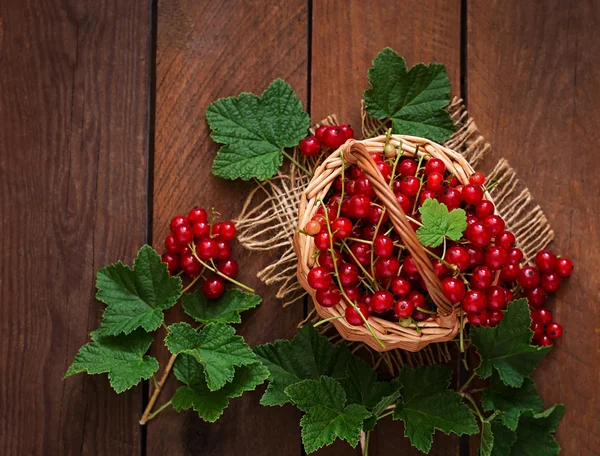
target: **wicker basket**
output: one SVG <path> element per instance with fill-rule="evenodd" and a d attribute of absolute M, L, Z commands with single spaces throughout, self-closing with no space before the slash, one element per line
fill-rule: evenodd
<path fill-rule="evenodd" d="M 386 142 L 386 135 L 360 141 L 349 140 L 326 159 L 316 170 L 314 176 L 300 199 L 298 228 L 303 229 L 316 213 L 319 200 L 324 200 L 335 178 L 341 174 L 342 160 L 340 156 L 342 152 L 346 164 L 358 166 L 369 179 L 380 201 L 386 208 L 393 226 L 415 261 L 432 300 L 437 305 L 438 315 L 419 323 L 420 331 L 413 326 L 405 327 L 398 323 L 372 316 L 368 320 L 372 329 L 385 346 L 381 347 L 373 337 L 365 326 L 352 326 L 343 318 L 331 320 L 339 332 L 346 340 L 363 342 L 379 352 L 398 348 L 410 351 L 417 351 L 431 343 L 447 341 L 455 337 L 459 330 L 458 306 L 453 306 L 444 295 L 441 283 L 434 271 L 430 260 L 420 243 L 388 184 L 386 184 L 369 153 L 375 152 L 382 153 Z M 445 163 L 447 170 L 454 174 L 462 184 L 467 184 L 469 177 L 474 171 L 470 164 L 458 153 L 424 138 L 400 135 L 392 135 L 389 142 L 397 148 L 401 146 L 404 157 L 414 157 L 416 153 L 426 159 L 439 158 Z M 314 255 L 316 248 L 312 237 L 296 232 L 294 239 L 294 248 L 298 258 L 297 276 L 302 286 L 311 296 L 319 316 L 325 319 L 343 315 L 347 305 L 343 300 L 335 307 L 323 307 L 315 300 L 315 291 L 308 285 L 307 278 L 308 273 L 315 265 Z M 490 195 L 486 193 L 485 198 L 490 199 Z"/>

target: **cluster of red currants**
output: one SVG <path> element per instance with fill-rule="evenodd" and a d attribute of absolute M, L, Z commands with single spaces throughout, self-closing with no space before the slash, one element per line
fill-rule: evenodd
<path fill-rule="evenodd" d="M 425 249 L 431 260 L 432 266 L 442 285 L 445 296 L 454 304 L 463 306 L 469 324 L 495 327 L 503 318 L 509 301 L 522 294 L 529 299 L 534 322 L 535 342 L 544 345 L 561 336 L 562 330 L 544 306 L 546 293 L 557 291 L 561 278 L 570 275 L 571 261 L 543 251 L 535 258 L 539 269 L 523 265 L 523 252 L 515 246 L 515 236 L 505 229 L 505 221 L 496 214 L 494 204 L 485 198 L 485 177 L 480 171 L 470 176 L 468 184 L 463 185 L 449 172 L 441 159 L 433 158 L 426 161 L 406 157 L 396 161 L 394 147 L 388 144 L 383 153 L 370 154 L 384 180 L 390 184 L 397 201 L 415 231 L 421 226 L 419 208 L 427 199 L 432 198 L 446 205 L 450 211 L 460 207 L 466 211 L 467 227 L 458 243 L 446 239 L 443 247 Z M 363 325 L 372 313 L 386 319 L 406 324 L 428 320 L 437 310 L 429 295 L 416 263 L 394 230 L 384 207 L 377 197 L 369 179 L 356 165 L 345 169 L 343 182 L 341 175 L 335 180 L 326 200 L 304 228 L 305 234 L 312 236 L 319 252 L 316 266 L 308 273 L 308 283 L 316 292 L 316 300 L 323 307 L 333 307 L 343 300 L 351 305 L 346 306 L 345 317 L 351 325 Z"/>
<path fill-rule="evenodd" d="M 225 289 L 225 282 L 226 278 L 235 279 L 238 272 L 238 265 L 235 259 L 231 258 L 232 249 L 230 242 L 236 237 L 236 229 L 234 223 L 229 221 L 211 224 L 208 220 L 208 214 L 204 209 L 196 207 L 189 212 L 188 217 L 180 215 L 173 218 L 170 224 L 170 233 L 165 240 L 165 247 L 166 251 L 162 256 L 162 260 L 167 264 L 170 275 L 175 275 L 182 272 L 191 279 L 197 279 L 204 276 L 207 270 L 213 272 L 214 276 L 206 277 L 202 286 L 202 290 L 208 299 L 216 299 L 222 295 Z"/>
<path fill-rule="evenodd" d="M 317 156 L 321 151 L 322 147 L 326 147 L 332 149 L 337 149 L 349 139 L 354 138 L 354 131 L 349 125 L 331 126 L 322 125 L 315 130 L 315 135 L 306 136 L 299 144 L 300 150 L 305 156 L 312 157 Z"/>

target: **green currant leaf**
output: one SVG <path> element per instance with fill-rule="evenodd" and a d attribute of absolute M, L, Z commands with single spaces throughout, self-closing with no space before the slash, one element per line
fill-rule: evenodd
<path fill-rule="evenodd" d="M 368 73 L 371 88 L 367 89 L 364 94 L 364 100 L 368 114 L 380 120 L 391 119 L 393 133 L 397 133 L 423 137 L 442 143 L 449 139 L 456 129 L 450 115 L 444 108 L 449 104 L 451 85 L 444 65 L 432 63 L 428 66 L 419 63 L 407 71 L 405 60 L 390 48 L 386 48 L 373 60 L 373 66 Z"/>
<path fill-rule="evenodd" d="M 513 388 L 505 385 L 497 374 L 493 374 L 490 387 L 484 390 L 482 399 L 483 409 L 487 411 L 495 410 L 501 412 L 499 418 L 505 426 L 514 431 L 517 427 L 520 415 L 526 411 L 539 412 L 543 410 L 543 404 L 537 392 L 535 384 L 531 379 L 526 378 L 520 388 Z"/>
<path fill-rule="evenodd" d="M 433 199 L 426 199 L 420 209 L 422 226 L 417 229 L 416 234 L 421 244 L 425 246 L 436 247 L 443 243 L 445 236 L 456 241 L 460 239 L 463 232 L 467 227 L 466 212 L 462 209 L 455 209 L 449 212 L 446 205 Z"/>
<path fill-rule="evenodd" d="M 560 447 L 553 435 L 564 414 L 564 406 L 560 405 L 556 405 L 545 411 L 540 413 L 525 412 L 521 417 L 516 432 L 516 440 L 511 449 L 510 456 L 554 456 L 558 455 L 560 451 Z"/>
<path fill-rule="evenodd" d="M 257 362 L 257 358 L 241 336 L 235 335 L 235 329 L 228 325 L 210 323 L 199 332 L 186 323 L 177 323 L 169 326 L 169 332 L 165 340 L 165 344 L 171 353 L 176 354 L 185 353 L 194 357 L 204 368 L 208 388 L 212 391 L 222 388 L 225 384 L 233 380 L 235 367 L 253 364 Z"/>
<path fill-rule="evenodd" d="M 268 370 L 258 362 L 253 364 L 236 367 L 233 379 L 219 390 L 211 391 L 207 385 L 204 367 L 193 355 L 182 354 L 177 357 L 174 367 L 175 376 L 187 386 L 178 387 L 172 399 L 172 407 L 178 411 L 193 408 L 203 420 L 209 422 L 215 422 L 222 414 L 224 410 L 228 405 L 229 399 L 241 396 L 243 392 L 253 390 L 268 378 Z"/>
<path fill-rule="evenodd" d="M 342 385 L 336 380 L 330 377 L 323 376 L 316 380 L 305 380 L 287 387 L 285 392 L 296 406 L 306 413 L 301 421 L 303 446 L 306 452 L 311 453 L 326 445 L 331 444 L 337 438 L 346 440 L 353 447 L 357 446 L 363 421 L 372 414 L 363 406 L 358 404 L 346 405 L 346 396 Z"/>
<path fill-rule="evenodd" d="M 482 424 L 481 439 L 479 455 L 482 456 L 491 456 L 494 444 L 494 435 L 492 429 L 492 423 L 486 420 Z"/>
<path fill-rule="evenodd" d="M 339 379 L 345 377 L 347 364 L 351 355 L 346 346 L 342 345 L 335 347 L 329 343 L 326 337 L 320 335 L 311 324 L 305 326 L 300 330 L 292 341 L 280 340 L 255 347 L 254 351 L 259 359 L 268 369 L 270 373 L 268 387 L 261 400 L 261 405 L 282 405 L 290 401 L 285 392 L 286 387 L 306 379 L 316 379 L 323 375 Z"/>
<path fill-rule="evenodd" d="M 224 145 L 218 152 L 212 167 L 213 174 L 228 179 L 240 178 L 244 180 L 255 178 L 265 180 L 275 175 L 283 160 L 282 149 L 296 146 L 307 134 L 310 124 L 309 116 L 303 110 L 302 105 L 290 86 L 283 80 L 277 78 L 260 97 L 250 93 L 242 93 L 238 98 L 230 97 L 215 101 L 208 107 L 206 118 L 212 131 L 211 136 L 215 141 Z"/>
<path fill-rule="evenodd" d="M 227 289 L 222 296 L 214 300 L 208 300 L 202 292 L 182 295 L 182 304 L 185 312 L 197 321 L 203 323 L 241 323 L 241 318 L 240 313 L 244 311 L 260 305 L 261 299 L 258 295 L 247 293 L 237 289 Z"/>
<path fill-rule="evenodd" d="M 414 370 L 406 368 L 402 370 L 400 377 L 402 386 L 400 390 L 401 397 L 394 410 L 393 419 L 405 421 L 405 436 L 409 438 L 412 445 L 424 453 L 428 453 L 431 447 L 434 431 L 438 429 L 447 434 L 452 432 L 458 435 L 469 434 L 475 434 L 479 430 L 475 419 L 468 406 L 462 403 L 460 395 L 456 392 L 448 389 L 451 379 L 451 371 L 447 366 L 436 365 L 428 367 L 422 367 Z"/>
<path fill-rule="evenodd" d="M 491 422 L 491 431 L 493 435 L 493 445 L 490 456 L 510 456 L 512 447 L 517 438 L 515 433 L 506 427 L 499 421 L 496 420 Z"/>
<path fill-rule="evenodd" d="M 476 348 L 481 358 L 481 362 L 475 373 L 484 379 L 490 377 L 494 368 L 505 385 L 513 387 L 520 387 L 523 383 L 525 378 L 531 375 L 539 362 L 549 351 L 551 347 L 536 347 L 529 345 L 533 334 L 530 328 L 531 320 L 527 299 L 519 299 L 509 303 L 504 318 L 496 328 L 491 328 L 479 326 L 472 326 L 470 330 L 471 342 Z"/>
<path fill-rule="evenodd" d="M 92 342 L 81 347 L 72 364 L 65 374 L 65 378 L 77 373 L 86 372 L 90 374 L 108 373 L 110 384 L 116 392 L 120 393 L 136 385 L 143 379 L 148 379 L 158 370 L 159 366 L 156 359 L 145 355 L 149 348 L 153 339 L 151 335 L 140 329 L 126 335 L 106 336 L 97 331 L 91 333 Z"/>
<path fill-rule="evenodd" d="M 169 276 L 166 264 L 162 262 L 160 255 L 149 246 L 145 244 L 139 251 L 134 263 L 133 270 L 120 262 L 108 266 L 98 271 L 96 285 L 98 289 L 96 297 L 107 305 L 99 332 L 105 335 L 116 335 L 120 333 L 128 334 L 140 327 L 149 332 L 158 328 L 163 321 L 163 311 L 171 307 L 177 302 L 182 290 L 181 279 Z"/>

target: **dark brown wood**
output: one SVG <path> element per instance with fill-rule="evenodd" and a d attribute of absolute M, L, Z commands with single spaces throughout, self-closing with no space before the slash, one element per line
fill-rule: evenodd
<path fill-rule="evenodd" d="M 175 0 L 159 3 L 158 18 L 156 141 L 154 192 L 154 245 L 161 249 L 168 230 L 169 220 L 176 214 L 186 212 L 195 205 L 217 209 L 225 221 L 238 215 L 245 197 L 255 184 L 227 181 L 211 175 L 212 160 L 219 147 L 210 139 L 204 113 L 211 102 L 222 97 L 236 95 L 244 91 L 262 93 L 275 77 L 281 77 L 290 83 L 301 100 L 306 104 L 307 92 L 308 43 L 307 30 L 307 2 L 302 0 L 256 2 Z M 209 424 L 200 420 L 195 412 L 178 414 L 169 408 L 148 425 L 147 455 L 212 454 L 301 455 L 299 413 L 289 406 L 269 408 L 257 404 L 264 388 L 234 400 L 217 423 Z M 273 261 L 278 255 L 249 253 L 236 244 L 233 252 L 240 265 L 239 279 L 255 288 L 264 301 L 259 309 L 245 313 L 240 331 L 251 346 L 281 338 L 295 335 L 297 323 L 302 319 L 302 306 L 284 310 L 274 296 L 274 290 L 261 285 L 255 275 L 257 270 Z M 163 391 L 159 404 L 165 401 L 178 385 L 172 378 Z M 168 317 L 169 322 L 181 318 L 181 313 L 171 312 Z M 164 347 L 156 346 L 161 360 L 165 361 Z"/>
<path fill-rule="evenodd" d="M 549 302 L 549 306 L 565 329 L 565 334 L 534 375 L 546 406 L 560 401 L 566 405 L 566 414 L 556 434 L 565 455 L 599 455 L 600 441 L 598 373 L 600 366 L 600 335 L 597 305 L 599 301 L 600 236 L 598 208 L 600 204 L 600 161 L 598 155 L 600 116 L 600 77 L 598 28 L 600 24 L 600 4 L 596 1 L 486 1 L 468 1 L 468 106 L 481 131 L 493 145 L 493 153 L 489 163 L 503 156 L 507 158 L 545 211 L 556 234 L 553 250 L 573 258 L 576 265 L 575 273 Z"/>
<path fill-rule="evenodd" d="M 97 327 L 103 306 L 94 300 L 95 270 L 119 259 L 129 261 L 145 240 L 148 106 L 149 2 L 139 1 L 53 1 L 5 0 L 0 5 L 0 203 L 1 261 L 0 296 L 0 455 L 48 454 L 136 454 L 139 448 L 137 418 L 140 406 L 140 388 L 118 395 L 110 388 L 106 376 L 81 375 L 61 380 L 80 346 L 88 341 L 88 333 Z"/>
<path fill-rule="evenodd" d="M 360 103 L 363 92 L 369 86 L 367 72 L 378 52 L 388 45 L 406 58 L 408 64 L 436 61 L 446 65 L 454 90 L 454 94 L 459 94 L 460 57 L 460 1 L 435 0 L 426 2 L 415 0 L 396 2 L 378 0 L 341 2 L 332 0 L 326 1 L 313 1 L 311 84 L 311 118 L 318 120 L 332 113 L 337 113 L 340 123 L 349 123 L 355 127 L 356 132 L 360 135 Z M 397 454 L 420 454 L 403 435 L 404 429 L 402 423 L 386 418 L 379 423 L 372 434 L 369 455 Z M 458 438 L 437 433 L 434 439 L 434 446 L 430 455 L 458 455 Z M 358 448 L 353 454 L 346 443 L 338 442 L 316 453 L 322 455 L 359 454 Z"/>

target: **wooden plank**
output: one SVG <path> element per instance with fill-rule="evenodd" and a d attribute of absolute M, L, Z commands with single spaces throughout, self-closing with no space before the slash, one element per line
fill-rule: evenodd
<path fill-rule="evenodd" d="M 528 186 L 548 217 L 557 235 L 553 247 L 559 253 L 572 257 L 576 265 L 576 274 L 565 283 L 556 298 L 551 298 L 549 306 L 565 329 L 564 335 L 535 375 L 540 393 L 547 406 L 560 401 L 566 405 L 566 415 L 558 430 L 557 437 L 565 455 L 599 455 L 600 441 L 598 374 L 600 367 L 600 317 L 598 313 L 600 278 L 596 272 L 600 267 L 600 240 L 598 207 L 600 203 L 600 159 L 596 151 L 599 144 L 600 65 L 597 58 L 600 48 L 597 32 L 600 22 L 600 4 L 595 1 L 468 1 L 468 62 L 467 81 L 469 110 L 483 133 L 493 146 L 493 160 L 505 156 Z"/>
<path fill-rule="evenodd" d="M 87 342 L 89 332 L 98 326 L 103 306 L 94 300 L 95 270 L 120 258 L 129 261 L 145 239 L 147 155 L 149 22 L 149 2 L 122 2 L 114 0 L 74 2 L 7 0 L 0 3 L 0 114 L 0 214 L 2 262 L 0 281 L 0 454 L 136 454 L 138 447 L 139 388 L 117 396 L 109 386 L 106 376 L 79 375 L 63 381 L 62 377 L 80 346 Z"/>
<path fill-rule="evenodd" d="M 453 94 L 459 94 L 460 68 L 460 1 L 431 0 L 427 1 L 411 0 L 399 2 L 373 0 L 340 2 L 320 0 L 313 3 L 311 82 L 311 115 L 313 119 L 319 119 L 333 112 L 337 114 L 340 122 L 354 124 L 356 133 L 360 131 L 360 103 L 363 92 L 368 86 L 367 71 L 377 53 L 387 46 L 391 47 L 406 59 L 409 65 L 421 62 L 437 61 L 446 65 L 453 87 Z M 371 439 L 369 455 L 400 454 L 420 455 L 403 436 L 403 425 L 388 418 L 379 423 Z M 437 433 L 431 455 L 458 455 L 458 439 Z M 320 451 L 319 455 L 350 454 L 348 444 L 339 442 Z"/>
<path fill-rule="evenodd" d="M 154 245 L 162 249 L 162 241 L 168 232 L 168 221 L 176 214 L 186 212 L 195 205 L 217 209 L 225 220 L 238 215 L 246 196 L 255 184 L 228 181 L 212 176 L 210 171 L 213 158 L 218 148 L 210 139 L 204 115 L 209 104 L 216 99 L 246 91 L 261 93 L 275 77 L 282 77 L 292 85 L 301 100 L 306 104 L 308 42 L 307 33 L 307 3 L 303 0 L 255 2 L 176 0 L 159 4 L 158 21 L 156 140 L 154 191 Z M 147 455 L 209 454 L 216 455 L 230 454 L 299 455 L 301 450 L 299 421 L 300 415 L 289 406 L 269 408 L 258 405 L 264 387 L 233 401 L 216 424 L 202 422 L 194 412 L 178 414 L 168 409 L 150 423 L 148 428 Z M 241 332 L 251 346 L 295 334 L 297 324 L 302 318 L 302 306 L 284 310 L 274 296 L 275 290 L 261 285 L 255 275 L 258 270 L 275 260 L 278 255 L 249 253 L 239 245 L 234 245 L 234 254 L 240 264 L 240 280 L 253 286 L 264 299 L 260 308 L 244 315 Z M 177 382 L 170 380 L 159 403 L 174 392 Z M 182 317 L 181 313 L 171 312 L 167 320 L 174 321 Z M 164 348 L 158 346 L 159 357 L 165 359 Z"/>

